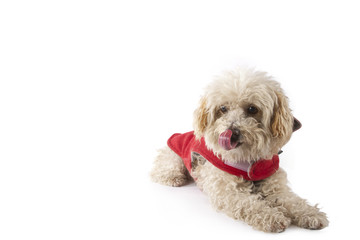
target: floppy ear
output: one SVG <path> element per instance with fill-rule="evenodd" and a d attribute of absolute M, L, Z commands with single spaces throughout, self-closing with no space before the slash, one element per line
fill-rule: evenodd
<path fill-rule="evenodd" d="M 277 100 L 277 101 L 274 107 L 274 110 L 271 122 L 271 130 L 273 137 L 280 137 L 289 136 L 293 130 L 293 124 L 294 126 L 293 119 L 294 119 L 289 108 L 288 103 L 286 96 L 282 93 L 280 92 L 276 92 Z"/>
<path fill-rule="evenodd" d="M 195 110 L 194 115 L 194 120 L 193 125 L 194 129 L 194 133 L 197 139 L 199 139 L 202 137 L 205 130 L 208 124 L 209 116 L 209 111 L 206 106 L 206 101 L 205 97 L 200 98 L 200 102 L 199 107 Z"/>
<path fill-rule="evenodd" d="M 293 128 L 293 132 L 294 132 L 301 128 L 302 126 L 301 122 L 297 119 L 294 117 Z"/>

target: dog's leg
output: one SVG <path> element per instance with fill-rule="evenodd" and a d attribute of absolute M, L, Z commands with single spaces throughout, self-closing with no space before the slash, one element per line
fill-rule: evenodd
<path fill-rule="evenodd" d="M 325 213 L 320 211 L 316 206 L 312 206 L 308 204 L 305 200 L 299 197 L 291 191 L 286 192 L 288 193 L 284 193 L 278 198 L 283 198 L 279 202 L 287 209 L 292 219 L 292 223 L 302 228 L 312 229 L 317 230 L 327 227 L 329 223 Z"/>
<path fill-rule="evenodd" d="M 160 148 L 159 153 L 154 162 L 154 165 L 150 175 L 153 181 L 166 185 L 178 187 L 183 185 L 187 182 L 189 178 L 187 170 L 181 158 L 174 152 L 168 147 L 165 147 L 161 149 Z"/>
<path fill-rule="evenodd" d="M 291 223 L 291 219 L 286 217 L 277 207 L 272 207 L 267 201 L 263 200 L 261 195 L 252 193 L 253 183 L 229 174 L 222 171 L 207 162 L 202 166 L 197 168 L 192 174 L 197 178 L 197 183 L 202 190 L 208 195 L 213 206 L 218 210 L 224 212 L 231 217 L 238 220 L 242 220 L 256 229 L 257 229 L 267 232 L 283 232 Z"/>
<path fill-rule="evenodd" d="M 259 193 L 264 196 L 266 200 L 270 202 L 274 206 L 281 206 L 286 209 L 286 214 L 292 219 L 292 223 L 300 227 L 310 229 L 321 229 L 328 226 L 328 221 L 325 213 L 321 212 L 316 206 L 312 206 L 308 204 L 305 200 L 293 193 L 286 183 L 287 181 L 286 174 L 281 168 L 278 172 L 263 182 L 259 184 L 258 189 Z"/>

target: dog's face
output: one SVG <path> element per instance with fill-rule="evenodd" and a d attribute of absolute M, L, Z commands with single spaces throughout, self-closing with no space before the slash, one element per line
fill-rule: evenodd
<path fill-rule="evenodd" d="M 302 125 L 292 115 L 288 105 L 288 101 L 279 84 L 265 73 L 246 69 L 238 69 L 237 71 L 229 72 L 218 78 L 211 84 L 207 88 L 205 94 L 200 101 L 200 105 L 194 114 L 194 127 L 196 138 L 204 137 L 206 145 L 228 162 L 249 161 L 255 161 L 261 159 L 271 159 L 290 138 L 293 131 L 297 130 Z"/>

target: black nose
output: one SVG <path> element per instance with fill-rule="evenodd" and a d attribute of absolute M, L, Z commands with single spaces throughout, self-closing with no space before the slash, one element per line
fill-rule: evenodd
<path fill-rule="evenodd" d="M 239 129 L 235 128 L 230 128 L 231 132 L 232 130 L 231 143 L 234 143 L 239 142 L 241 135 L 241 133 Z"/>

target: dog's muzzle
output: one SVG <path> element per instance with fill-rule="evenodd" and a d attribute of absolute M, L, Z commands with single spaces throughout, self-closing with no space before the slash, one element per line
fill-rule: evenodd
<path fill-rule="evenodd" d="M 230 150 L 235 148 L 241 145 L 240 139 L 241 135 L 240 131 L 237 129 L 227 129 L 227 130 L 220 134 L 218 141 L 219 145 L 226 150 Z"/>

